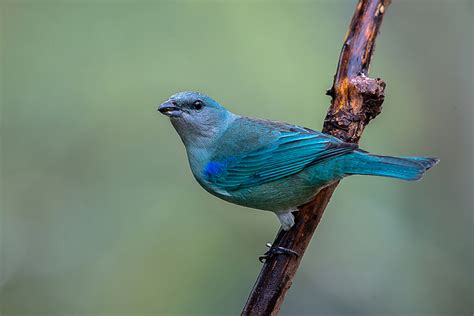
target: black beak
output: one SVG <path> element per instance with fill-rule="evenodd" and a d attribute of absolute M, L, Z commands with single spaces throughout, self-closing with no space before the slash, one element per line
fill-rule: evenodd
<path fill-rule="evenodd" d="M 177 117 L 181 116 L 181 111 L 173 101 L 167 100 L 169 101 L 167 101 L 163 103 L 158 107 L 158 111 L 163 114 L 170 117 Z"/>

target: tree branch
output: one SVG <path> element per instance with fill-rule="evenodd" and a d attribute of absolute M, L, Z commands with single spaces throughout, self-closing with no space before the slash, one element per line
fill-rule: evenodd
<path fill-rule="evenodd" d="M 332 88 L 326 92 L 333 98 L 324 123 L 323 132 L 333 135 L 345 141 L 357 143 L 366 125 L 381 112 L 381 108 L 384 98 L 385 83 L 380 79 L 372 79 L 367 76 L 371 58 L 374 50 L 375 40 L 390 0 L 359 0 L 344 42 Z M 241 315 L 277 315 L 283 302 L 286 293 L 290 287 L 303 255 L 307 247 L 327 205 L 338 183 L 338 181 L 321 190 L 312 201 L 300 207 L 295 216 L 296 224 L 288 231 L 279 230 L 272 247 L 282 247 L 294 250 L 299 253 L 299 257 L 282 255 L 269 258 L 264 264 Z"/>

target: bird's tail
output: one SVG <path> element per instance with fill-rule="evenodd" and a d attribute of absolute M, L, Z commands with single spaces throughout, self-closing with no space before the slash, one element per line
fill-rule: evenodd
<path fill-rule="evenodd" d="M 353 156 L 346 160 L 345 169 L 346 174 L 372 175 L 396 178 L 406 180 L 417 180 L 421 178 L 425 172 L 439 162 L 439 159 L 426 157 L 397 157 L 374 155 L 361 151 L 356 151 L 351 154 L 346 156 Z"/>

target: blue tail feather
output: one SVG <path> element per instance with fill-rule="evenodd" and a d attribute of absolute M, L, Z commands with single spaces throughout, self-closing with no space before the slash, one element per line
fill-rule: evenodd
<path fill-rule="evenodd" d="M 396 178 L 406 180 L 417 180 L 421 178 L 425 172 L 438 163 L 439 159 L 426 157 L 397 157 L 374 155 L 363 152 L 355 152 L 346 156 L 350 156 L 345 165 L 345 174 L 351 174 L 370 175 Z"/>

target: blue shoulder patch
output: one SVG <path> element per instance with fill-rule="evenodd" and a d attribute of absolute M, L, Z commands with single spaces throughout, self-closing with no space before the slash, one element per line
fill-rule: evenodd
<path fill-rule="evenodd" d="M 224 159 L 226 160 L 215 162 L 217 161 L 212 161 L 208 162 L 204 168 L 203 173 L 203 174 L 207 180 L 213 181 L 218 177 L 222 175 L 222 173 L 226 171 L 228 167 L 231 162 L 235 161 L 235 157 L 231 157 L 231 158 Z"/>
<path fill-rule="evenodd" d="M 223 171 L 224 171 L 227 165 L 227 163 L 223 162 L 212 162 L 212 161 L 208 163 L 207 164 L 204 169 L 204 175 L 206 178 L 206 179 L 210 180 L 216 177 Z"/>

